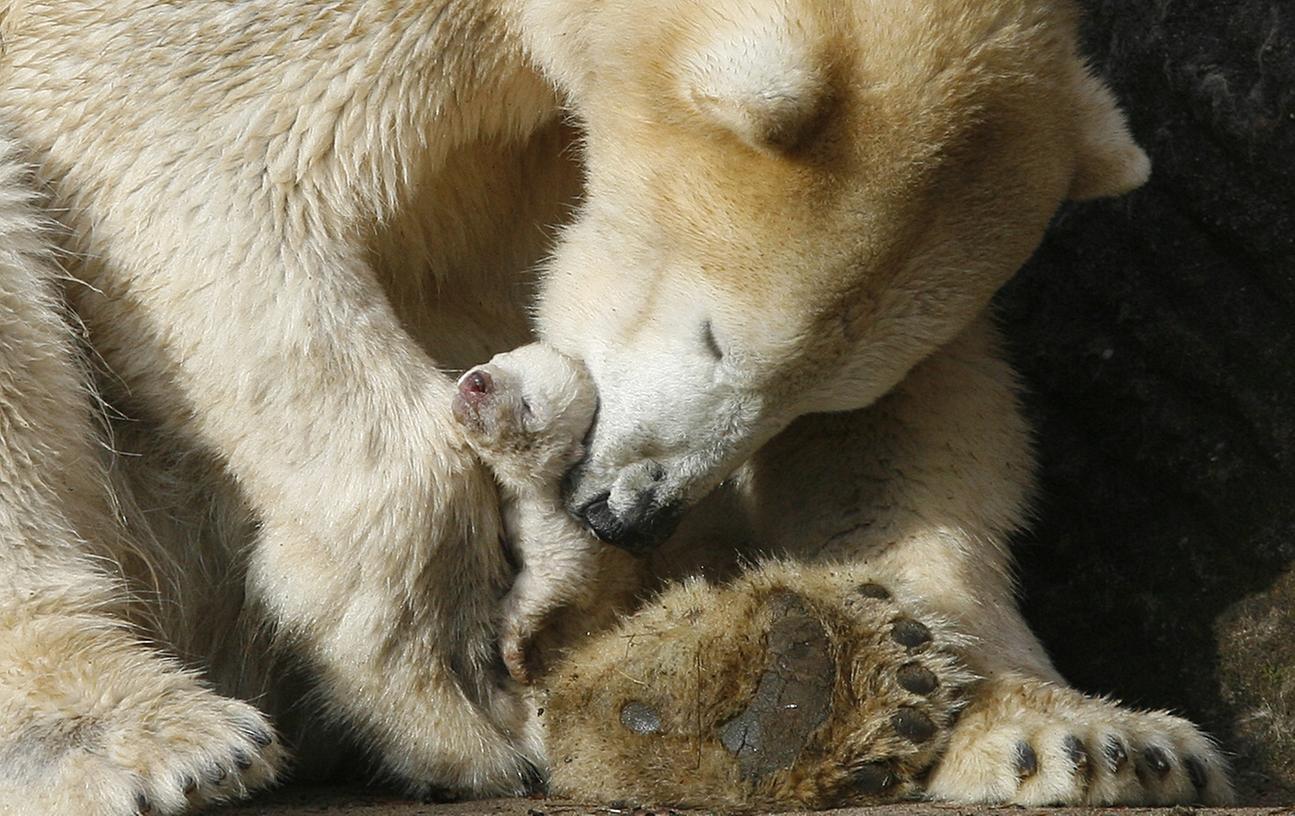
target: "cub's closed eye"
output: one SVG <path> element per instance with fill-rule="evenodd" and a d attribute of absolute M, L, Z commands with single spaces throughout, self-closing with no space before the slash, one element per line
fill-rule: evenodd
<path fill-rule="evenodd" d="M 529 401 L 522 397 L 521 406 L 524 414 L 528 416 L 534 415 Z"/>
<path fill-rule="evenodd" d="M 706 320 L 702 326 L 702 340 L 708 352 L 718 361 L 723 360 L 724 354 L 715 336 L 712 324 L 710 320 Z"/>

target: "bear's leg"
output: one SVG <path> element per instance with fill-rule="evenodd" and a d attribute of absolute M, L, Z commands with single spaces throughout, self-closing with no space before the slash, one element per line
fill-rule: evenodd
<path fill-rule="evenodd" d="M 462 442 L 449 410 L 454 383 L 439 372 L 401 329 L 367 267 L 340 262 L 315 274 L 316 281 L 350 279 L 346 288 L 364 289 L 368 302 L 341 302 L 342 291 L 276 293 L 286 312 L 313 308 L 306 300 L 332 297 L 311 338 L 282 335 L 283 349 L 255 360 L 240 352 L 234 332 L 209 335 L 198 344 L 216 351 L 210 366 L 185 373 L 212 423 L 212 436 L 264 523 L 248 564 L 249 595 L 270 614 L 286 644 L 304 656 L 325 706 L 378 757 L 383 770 L 413 794 L 515 794 L 526 790 L 540 761 L 538 736 L 529 729 L 530 710 L 502 667 L 496 633 L 498 606 L 510 576 L 499 534 L 498 501 L 491 478 Z M 204 380 L 249 377 L 267 383 L 265 392 L 213 396 Z M 260 316 L 267 325 L 291 326 L 297 318 L 278 313 Z M 294 350 L 303 342 L 314 349 L 308 356 Z"/>
<path fill-rule="evenodd" d="M 1210 740 L 1188 721 L 1159 712 L 1136 712 L 1067 686 L 1018 612 L 1013 593 L 1011 558 L 1005 543 L 1010 532 L 1024 522 L 1033 474 L 1027 429 L 1017 409 L 1011 370 L 996 356 L 994 331 L 985 320 L 913 371 L 895 391 L 867 411 L 803 419 L 764 449 L 746 475 L 745 487 L 761 542 L 801 560 L 847 560 L 893 578 L 890 590 L 898 597 L 917 596 L 973 640 L 960 656 L 984 680 L 974 691 L 927 790 L 933 797 L 953 801 L 1033 804 L 1227 802 L 1232 798 L 1226 762 Z"/>
<path fill-rule="evenodd" d="M 166 431 L 192 440 L 221 462 L 258 519 L 258 538 L 246 554 L 246 596 L 313 679 L 321 706 L 376 757 L 383 771 L 413 792 L 513 793 L 526 788 L 538 759 L 538 737 L 529 731 L 529 709 L 501 667 L 494 620 L 510 573 L 499 540 L 498 498 L 489 475 L 466 447 L 449 410 L 455 387 L 408 335 L 393 311 L 364 250 L 335 240 L 325 229 L 283 235 L 267 201 L 254 197 L 233 210 L 215 198 L 194 205 L 193 223 L 221 225 L 175 237 L 144 231 L 115 234 L 108 256 L 144 259 L 160 253 L 185 260 L 165 269 L 142 263 L 103 273 L 133 295 L 96 301 L 92 327 L 131 353 L 110 357 L 113 367 Z M 182 269 L 204 269 L 200 297 Z M 162 251 L 135 242 L 174 241 Z"/>
<path fill-rule="evenodd" d="M 141 643 L 142 632 L 125 621 L 138 604 L 129 601 L 118 571 L 129 556 L 125 537 L 113 521 L 100 444 L 91 415 L 91 392 L 73 351 L 73 335 L 56 302 L 54 266 L 10 147 L 0 142 L 0 426 L 0 700 L 0 814 L 122 816 L 138 812 L 179 813 L 195 805 L 243 794 L 273 781 L 283 753 L 266 719 L 253 706 L 218 696 L 177 665 Z"/>
<path fill-rule="evenodd" d="M 594 638 L 553 673 L 546 715 L 555 791 L 590 798 L 619 798 L 725 807 L 826 805 L 900 797 L 918 791 L 946 801 L 1020 804 L 1225 803 L 1233 798 L 1226 761 L 1211 741 L 1188 721 L 1160 712 L 1138 712 L 1074 690 L 1059 676 L 1015 607 L 1006 535 L 1023 522 L 1032 478 L 1027 428 L 1017 412 L 1011 371 L 995 354 L 993 330 L 982 322 L 914 371 L 892 394 L 865 412 L 805 418 L 767 446 L 732 483 L 745 502 L 751 528 L 693 518 L 653 564 L 667 579 L 695 570 L 729 576 L 736 564 L 682 550 L 737 546 L 738 559 L 775 551 L 798 562 L 755 567 L 722 590 L 696 582 L 667 592 L 612 633 Z M 732 515 L 734 494 L 708 501 Z M 979 678 L 970 684 L 953 654 Z M 762 744 L 751 733 L 778 735 Z"/>

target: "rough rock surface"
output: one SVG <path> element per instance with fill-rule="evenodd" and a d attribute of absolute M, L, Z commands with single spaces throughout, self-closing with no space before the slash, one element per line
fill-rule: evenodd
<path fill-rule="evenodd" d="M 1242 793 L 1253 801 L 1295 801 L 1295 6 L 1286 0 L 1087 0 L 1087 49 L 1126 105 L 1134 131 L 1156 164 L 1151 184 L 1124 200 L 1066 207 L 1036 259 L 999 299 L 1011 351 L 1023 374 L 1044 465 L 1038 524 L 1020 543 L 1027 613 L 1069 678 L 1087 690 L 1111 693 L 1136 705 L 1172 708 L 1205 724 L 1237 757 Z"/>
<path fill-rule="evenodd" d="M 257 802 L 220 810 L 221 816 L 713 816 L 706 811 L 681 811 L 668 808 L 642 807 L 629 804 L 614 806 L 596 806 L 551 799 L 514 799 L 442 804 L 422 804 L 350 789 L 325 790 L 315 791 L 291 790 L 261 798 Z M 961 807 L 912 804 L 884 806 L 820 812 L 832 816 L 968 816 L 973 813 L 989 816 L 1091 816 L 1092 811 L 1076 809 L 1025 809 L 1021 808 L 970 810 Z M 1191 811 L 1194 816 L 1294 816 L 1295 808 L 1266 808 L 1262 809 L 1203 809 Z M 1133 808 L 1120 811 L 1120 816 L 1181 816 L 1177 810 Z"/>

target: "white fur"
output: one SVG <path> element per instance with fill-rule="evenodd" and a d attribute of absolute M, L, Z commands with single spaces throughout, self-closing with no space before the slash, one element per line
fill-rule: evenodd
<path fill-rule="evenodd" d="M 189 2 L 53 0 L 7 6 L 0 119 L 11 123 L 66 230 L 76 307 L 112 372 L 103 380 L 108 399 L 184 455 L 154 454 L 135 485 L 129 472 L 122 487 L 145 502 L 143 538 L 155 527 L 169 556 L 151 565 L 165 573 L 191 540 L 224 539 L 200 554 L 226 582 L 175 598 L 160 611 L 177 646 L 203 642 L 175 620 L 201 632 L 237 617 L 252 629 L 273 630 L 277 652 L 306 665 L 321 708 L 374 751 L 386 771 L 414 790 L 434 785 L 484 792 L 519 791 L 540 750 L 527 728 L 528 707 L 493 676 L 495 598 L 506 582 L 493 485 L 455 435 L 447 407 L 452 384 L 402 324 L 381 285 L 420 261 L 405 249 L 434 243 L 455 225 L 410 219 L 419 196 L 465 165 L 483 165 L 482 186 L 522 162 L 496 147 L 536 131 L 554 116 L 554 96 L 525 63 L 494 5 L 474 2 Z M 217 482 L 256 518 L 256 540 L 239 540 L 240 529 L 169 537 L 173 511 L 181 529 L 196 530 L 208 522 L 198 506 L 150 507 L 158 469 L 184 477 L 169 459 L 208 460 L 203 480 Z M 233 691 L 280 683 L 284 673 L 254 640 L 253 657 L 214 642 L 194 655 Z M 177 786 L 185 756 L 160 732 L 143 740 L 161 756 L 120 780 L 105 779 L 104 801 L 127 801 L 143 775 Z M 125 673 L 83 651 L 81 674 L 89 686 L 161 688 L 166 666 Z M 21 406 L 46 413 L 45 403 L 79 405 L 78 391 L 64 387 L 50 399 Z M 79 588 L 90 585 L 69 569 L 49 570 L 49 580 Z M 77 776 L 29 782 L 86 789 Z M 170 792 L 155 805 L 178 812 L 185 798 Z M 464 292 L 494 279 L 460 272 Z M 64 433 L 89 447 L 93 434 L 70 427 Z M 502 249 L 469 247 L 485 263 Z M 373 265 L 394 242 L 396 261 Z M 433 271 L 455 258 L 449 242 Z M 194 702 L 195 734 L 204 715 Z M 505 206 L 524 214 L 520 197 Z"/>
<path fill-rule="evenodd" d="M 461 384 L 480 371 L 492 378 L 492 392 L 474 411 L 481 425 L 468 425 L 464 435 L 482 460 L 491 467 L 499 482 L 506 537 L 521 566 L 502 605 L 500 643 L 504 660 L 515 680 L 531 682 L 527 651 L 533 638 L 559 607 L 591 601 L 599 571 L 599 554 L 606 547 L 563 509 L 560 483 L 567 470 L 583 457 L 582 442 L 592 422 L 598 400 L 592 382 L 578 363 L 539 343 L 494 356 L 491 361 L 462 375 Z"/>
<path fill-rule="evenodd" d="M 999 730 L 1068 720 L 1162 732 L 1164 724 L 1070 693 L 1043 701 L 1030 684 L 1060 682 L 1014 607 L 1003 540 L 1023 516 L 1031 461 L 1005 369 L 974 324 L 993 290 L 1025 260 L 1063 196 L 1119 191 L 1146 172 L 1105 87 L 1079 81 L 1067 8 L 1005 0 L 958 0 L 894 13 L 882 4 L 541 0 L 11 0 L 0 4 L 0 115 L 17 145 L 0 167 L 0 520 L 0 577 L 14 589 L 0 603 L 0 803 L 34 814 L 126 813 L 144 803 L 165 814 L 267 785 L 285 760 L 281 740 L 262 745 L 271 714 L 306 766 L 333 761 L 320 722 L 342 728 L 406 789 L 514 793 L 543 758 L 533 711 L 495 667 L 498 602 L 508 588 L 494 482 L 459 435 L 449 409 L 454 383 L 441 372 L 526 342 L 532 266 L 549 250 L 547 226 L 571 219 L 549 263 L 539 321 L 548 340 L 589 366 L 604 403 L 575 505 L 605 490 L 612 513 L 626 516 L 646 489 L 674 508 L 700 501 L 730 474 L 738 478 L 695 513 L 676 546 L 707 526 L 706 508 L 738 506 L 757 546 L 810 558 L 889 559 L 937 609 L 981 639 L 976 665 L 1023 705 L 972 718 L 935 785 L 950 800 L 1034 799 L 1028 788 L 1010 792 L 973 757 L 1002 765 Z M 56 306 L 56 244 L 75 283 L 67 290 L 96 357 L 111 431 L 95 429 L 71 330 Z M 719 537 L 662 566 L 735 561 Z M 579 125 L 585 167 L 576 169 L 552 81 Z M 762 124 L 771 98 L 776 119 L 815 124 L 786 140 Z M 749 33 L 749 63 L 718 31 Z M 803 535 L 839 522 L 832 546 Z M 1181 743 L 1203 744 L 1196 730 L 1175 720 Z M 973 154 L 940 148 L 964 136 L 979 146 Z M 32 191 L 59 231 L 42 230 Z M 210 689 L 178 666 L 202 668 Z M 806 417 L 830 407 L 847 418 Z"/>

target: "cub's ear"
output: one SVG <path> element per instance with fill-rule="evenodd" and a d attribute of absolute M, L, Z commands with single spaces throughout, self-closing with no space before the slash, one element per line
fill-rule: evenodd
<path fill-rule="evenodd" d="M 682 77 L 685 96 L 703 116 L 757 150 L 784 151 L 795 147 L 818 120 L 827 98 L 827 83 L 805 31 L 783 19 L 764 19 L 726 30 L 697 50 L 686 60 Z"/>
<path fill-rule="evenodd" d="M 1081 200 L 1120 195 L 1129 192 L 1145 183 L 1150 175 L 1151 163 L 1147 155 L 1134 141 L 1129 131 L 1125 117 L 1109 88 L 1077 60 L 1074 67 L 1075 102 L 1077 165 L 1069 193 L 1070 199 Z"/>

